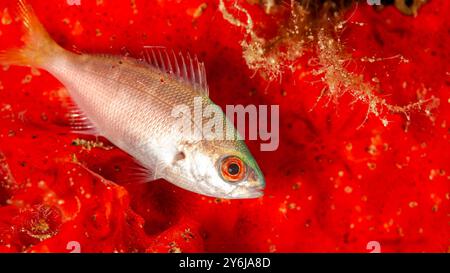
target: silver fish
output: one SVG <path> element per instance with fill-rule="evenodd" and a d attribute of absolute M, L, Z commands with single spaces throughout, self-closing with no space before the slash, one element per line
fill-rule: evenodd
<path fill-rule="evenodd" d="M 19 0 L 19 9 L 26 31 L 24 47 L 0 52 L 0 64 L 38 67 L 47 71 L 59 80 L 67 89 L 77 108 L 70 110 L 77 132 L 101 135 L 136 159 L 146 170 L 148 181 L 162 178 L 184 189 L 209 196 L 221 198 L 254 198 L 262 196 L 265 185 L 264 177 L 255 160 L 242 140 L 214 140 L 184 138 L 172 129 L 178 119 L 171 114 L 174 107 L 182 104 L 194 109 L 194 100 L 199 97 L 202 105 L 220 108 L 209 99 L 204 66 L 199 62 L 188 57 L 177 56 L 172 52 L 156 49 L 149 49 L 148 63 L 128 57 L 101 55 L 75 54 L 62 48 L 51 38 L 35 15 L 31 7 L 24 0 Z M 224 129 L 237 134 L 235 127 L 224 121 Z M 221 119 L 228 121 L 221 109 Z M 201 125 L 194 121 L 194 127 Z"/>

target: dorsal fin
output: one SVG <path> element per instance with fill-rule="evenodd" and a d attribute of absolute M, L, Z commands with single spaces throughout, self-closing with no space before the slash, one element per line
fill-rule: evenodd
<path fill-rule="evenodd" d="M 177 55 L 172 49 L 169 53 L 166 48 L 162 47 L 144 46 L 144 61 L 158 69 L 192 85 L 196 90 L 209 97 L 209 91 L 206 77 L 206 73 L 204 63 L 200 62 L 197 57 L 191 58 L 190 53 L 185 56 L 181 53 Z"/>

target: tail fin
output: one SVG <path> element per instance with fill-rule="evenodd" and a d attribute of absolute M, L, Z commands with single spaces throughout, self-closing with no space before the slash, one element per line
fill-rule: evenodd
<path fill-rule="evenodd" d="M 50 36 L 45 29 L 36 16 L 31 6 L 24 0 L 18 0 L 18 9 L 26 31 L 24 38 L 24 46 L 21 48 L 15 48 L 0 52 L 0 65 L 14 65 L 23 66 L 42 67 L 46 60 L 46 58 L 54 54 L 58 51 L 62 49 Z"/>

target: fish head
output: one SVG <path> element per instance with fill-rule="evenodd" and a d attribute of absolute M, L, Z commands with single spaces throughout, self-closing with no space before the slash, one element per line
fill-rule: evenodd
<path fill-rule="evenodd" d="M 262 197 L 265 186 L 265 179 L 258 165 L 243 141 L 201 141 L 197 143 L 183 146 L 182 155 L 176 163 L 178 166 L 171 170 L 176 170 L 175 179 L 171 179 L 174 184 L 191 191 L 212 197 L 230 199 L 244 199 Z"/>

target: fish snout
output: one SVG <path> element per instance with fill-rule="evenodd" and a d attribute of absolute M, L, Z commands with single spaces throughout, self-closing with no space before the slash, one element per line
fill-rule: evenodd
<path fill-rule="evenodd" d="M 265 185 L 266 185 L 264 177 L 262 175 L 258 175 L 254 170 L 251 170 L 249 174 L 248 173 L 247 183 L 246 183 L 248 188 L 262 191 L 265 189 Z"/>
<path fill-rule="evenodd" d="M 234 189 L 231 193 L 228 194 L 228 198 L 237 199 L 242 199 L 257 198 L 263 196 L 264 192 L 263 191 L 264 188 L 258 187 L 256 187 L 238 186 L 238 187 Z"/>
<path fill-rule="evenodd" d="M 265 183 L 264 179 L 259 176 L 252 170 L 249 174 L 246 182 L 238 186 L 230 193 L 232 199 L 233 198 L 239 199 L 250 198 L 256 198 L 260 197 L 264 195 Z"/>

